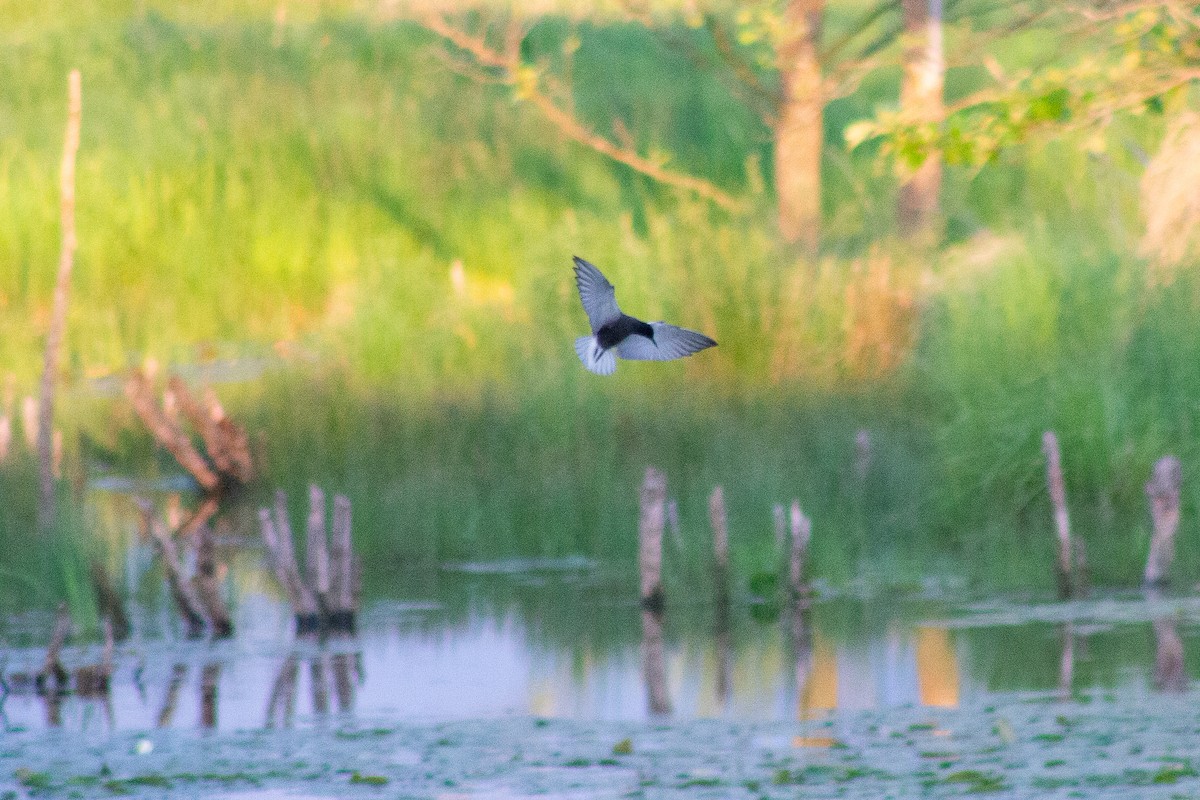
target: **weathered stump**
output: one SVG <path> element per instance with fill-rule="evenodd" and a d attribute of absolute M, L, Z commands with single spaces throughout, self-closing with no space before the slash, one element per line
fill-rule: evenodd
<path fill-rule="evenodd" d="M 1148 585 L 1166 584 L 1175 549 L 1175 537 L 1180 519 L 1180 494 L 1182 479 L 1182 471 L 1179 459 L 1173 456 L 1165 456 L 1155 463 L 1151 478 L 1144 488 L 1149 501 L 1153 525 L 1152 538 L 1143 581 Z"/>
<path fill-rule="evenodd" d="M 1081 578 L 1083 570 L 1083 550 L 1074 548 L 1072 542 L 1061 459 L 1061 452 L 1056 434 L 1052 431 L 1046 431 L 1043 435 L 1043 446 L 1047 467 L 1047 486 L 1052 505 L 1052 512 L 1058 544 L 1058 555 L 1056 563 L 1056 572 L 1059 598 L 1064 599 L 1080 594 L 1082 589 Z"/>
<path fill-rule="evenodd" d="M 652 466 L 647 468 L 640 494 L 639 544 L 640 599 L 644 608 L 661 614 L 665 605 L 661 574 L 662 568 L 662 551 L 664 528 L 664 509 L 666 493 L 666 475 Z"/>
<path fill-rule="evenodd" d="M 807 552 L 811 537 L 812 522 L 802 511 L 798 500 L 793 500 L 790 509 L 790 521 L 791 545 L 788 574 L 789 578 L 789 588 L 793 598 L 799 598 L 808 594 L 808 587 L 804 572 L 805 563 L 807 559 Z"/>

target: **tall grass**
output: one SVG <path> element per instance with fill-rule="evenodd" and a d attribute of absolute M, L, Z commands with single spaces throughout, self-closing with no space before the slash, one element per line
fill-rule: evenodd
<path fill-rule="evenodd" d="M 606 134 L 616 113 L 629 121 L 637 144 L 744 196 L 754 212 L 736 218 L 656 185 L 558 137 L 507 90 L 454 75 L 429 35 L 404 19 L 377 19 L 340 6 L 277 21 L 274 4 L 202 14 L 193 6 L 94 4 L 77 16 L 10 7 L 0 63 L 0 366 L 29 391 L 36 377 L 57 248 L 55 180 L 66 70 L 83 69 L 85 109 L 78 179 L 80 247 L 68 337 L 70 390 L 64 409 L 69 454 L 84 463 L 144 464 L 145 447 L 119 403 L 93 397 L 90 382 L 145 360 L 185 365 L 251 357 L 278 365 L 269 381 L 231 391 L 230 406 L 265 435 L 271 478 L 298 498 L 309 479 L 352 494 L 371 564 L 415 564 L 512 554 L 626 557 L 639 473 L 651 461 L 667 469 L 687 533 L 691 571 L 704 559 L 706 496 L 716 482 L 726 486 L 738 566 L 748 572 L 771 562 L 770 504 L 798 496 L 816 522 L 815 569 L 843 581 L 867 569 L 915 576 L 939 564 L 994 584 L 1048 584 L 1051 540 L 1037 440 L 1050 427 L 1063 441 L 1070 507 L 1102 581 L 1134 581 L 1146 534 L 1141 486 L 1152 459 L 1169 448 L 1190 464 L 1197 418 L 1197 282 L 1148 289 L 1137 257 L 1139 150 L 1152 151 L 1163 124 L 1152 115 L 1119 122 L 1106 152 L 1092 155 L 1072 141 L 1019 151 L 975 172 L 949 170 L 946 181 L 947 247 L 918 255 L 889 240 L 893 184 L 867 151 L 845 152 L 841 127 L 896 94 L 897 72 L 881 71 L 828 109 L 825 209 L 830 231 L 824 255 L 800 259 L 771 233 L 770 131 L 720 84 L 646 30 L 604 17 L 540 17 L 527 40 L 528 54 L 570 75 L 574 110 Z M 569 344 L 585 327 L 568 267 L 574 253 L 604 268 L 629 312 L 704 329 L 722 346 L 681 364 L 627 365 L 608 383 L 581 372 Z M 863 483 L 852 477 L 853 437 L 871 430 L 877 459 Z M 4 540 L 18 538 L 28 509 L 16 502 L 0 521 Z M 662 20 L 673 38 L 702 43 L 682 21 Z M 19 492 L 22 469 L 1 465 L 0 480 Z M 1183 541 L 1182 571 L 1195 569 L 1200 548 Z M 977 79 L 965 69 L 949 76 L 955 92 Z"/>

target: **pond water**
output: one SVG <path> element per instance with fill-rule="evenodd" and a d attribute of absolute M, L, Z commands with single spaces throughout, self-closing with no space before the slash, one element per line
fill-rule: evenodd
<path fill-rule="evenodd" d="M 966 599 L 931 591 L 858 598 L 827 592 L 802 613 L 766 609 L 737 594 L 726 615 L 699 593 L 671 601 L 661 619 L 640 611 L 621 567 L 582 560 L 448 565 L 422 596 L 372 602 L 362 611 L 359 636 L 320 643 L 295 641 L 290 610 L 268 577 L 249 560 L 237 566 L 235 639 L 218 643 L 182 641 L 168 604 L 155 597 L 135 607 L 133 638 L 119 647 L 111 692 L 104 700 L 69 696 L 57 702 L 18 690 L 3 700 L 0 785 L 9 795 L 113 796 L 337 797 L 352 793 L 407 797 L 794 796 L 802 783 L 825 796 L 935 795 L 985 791 L 1086 796 L 1168 796 L 1200 790 L 1192 752 L 1200 716 L 1190 699 L 1200 627 L 1200 598 L 1111 594 L 1069 603 Z M 5 674 L 38 671 L 52 620 L 47 614 L 24 614 L 4 621 Z M 83 643 L 64 652 L 67 668 L 98 660 L 100 645 Z"/>

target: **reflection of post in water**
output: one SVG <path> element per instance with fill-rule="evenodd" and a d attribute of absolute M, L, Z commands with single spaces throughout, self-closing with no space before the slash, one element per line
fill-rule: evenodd
<path fill-rule="evenodd" d="M 714 612 L 714 638 L 717 654 L 716 700 L 719 707 L 726 709 L 731 698 L 733 665 L 729 583 L 728 535 L 727 518 L 722 487 L 717 485 L 712 492 L 709 502 L 710 520 L 713 530 L 715 607 Z"/>
<path fill-rule="evenodd" d="M 916 653 L 920 699 L 922 706 L 949 708 L 957 707 L 959 702 L 959 675 L 957 658 L 949 631 L 943 627 L 922 626 L 917 629 Z"/>
<path fill-rule="evenodd" d="M 102 628 L 104 636 L 104 648 L 101 663 L 87 665 L 77 668 L 74 674 L 74 685 L 77 696 L 85 700 L 99 703 L 103 708 L 106 720 L 111 730 L 115 721 L 111 698 L 111 680 L 114 669 L 114 642 L 113 625 L 106 616 L 102 621 Z"/>
<path fill-rule="evenodd" d="M 211 661 L 203 667 L 200 686 L 201 714 L 201 727 L 208 729 L 216 729 L 218 721 L 218 687 L 221 670 L 221 665 L 219 661 Z"/>
<path fill-rule="evenodd" d="M 806 718 L 805 698 L 812 669 L 813 659 L 812 639 L 809 621 L 808 600 L 796 597 L 788 605 L 789 612 L 786 617 L 789 648 L 794 668 L 795 688 L 799 705 L 799 719 Z"/>
<path fill-rule="evenodd" d="M 1155 689 L 1168 692 L 1184 692 L 1187 688 L 1188 681 L 1184 665 L 1183 644 L 1177 629 L 1177 618 L 1172 615 L 1158 618 L 1153 621 L 1153 625 L 1156 643 L 1154 678 Z"/>
<path fill-rule="evenodd" d="M 642 649 L 643 673 L 647 694 L 649 712 L 657 717 L 671 714 L 669 694 L 667 689 L 665 647 L 663 632 L 663 613 L 643 608 L 642 615 Z"/>
<path fill-rule="evenodd" d="M 292 652 L 282 663 L 273 685 L 266 713 L 265 728 L 275 728 L 277 717 L 283 728 L 291 728 L 294 713 L 299 667 L 298 656 Z"/>
<path fill-rule="evenodd" d="M 361 681 L 360 653 L 341 652 L 330 654 L 322 652 L 308 658 L 308 665 L 312 696 L 312 708 L 315 716 L 322 717 L 330 712 L 330 679 L 339 710 L 344 713 L 353 710 L 355 686 Z M 300 656 L 293 651 L 282 663 L 273 684 L 266 713 L 265 728 L 291 727 L 294 716 L 300 668 Z"/>
<path fill-rule="evenodd" d="M 661 580 L 662 550 L 665 516 L 666 477 L 662 472 L 653 467 L 647 467 L 639 498 L 639 560 L 640 596 L 642 611 L 642 649 L 643 675 L 646 686 L 649 710 L 652 715 L 665 715 L 671 712 L 666 683 L 666 670 L 663 631 L 664 594 Z"/>
<path fill-rule="evenodd" d="M 319 716 L 325 716 L 329 710 L 329 689 L 327 673 L 328 656 L 322 653 L 311 658 L 309 664 L 313 711 Z"/>
<path fill-rule="evenodd" d="M 1177 618 L 1173 613 L 1155 618 L 1152 623 L 1155 639 L 1155 661 L 1153 684 L 1156 690 L 1170 692 L 1184 692 L 1187 688 L 1188 680 L 1184 667 L 1184 659 L 1183 644 L 1177 629 Z M 1161 591 L 1153 586 L 1146 590 L 1146 602 L 1151 603 L 1159 601 L 1162 596 Z"/>
<path fill-rule="evenodd" d="M 165 728 L 171 725 L 178 703 L 179 694 L 187 676 L 188 666 L 184 663 L 176 663 L 173 667 L 161 710 L 158 716 L 156 724 L 158 728 Z"/>
<path fill-rule="evenodd" d="M 361 661 L 361 653 L 343 653 L 334 653 L 331 659 L 334 682 L 334 688 L 337 699 L 339 711 L 344 713 L 353 710 L 354 704 L 354 686 L 362 683 L 363 673 Z"/>
<path fill-rule="evenodd" d="M 1061 700 L 1068 700 L 1072 697 L 1073 691 L 1074 666 L 1075 658 L 1075 637 L 1072 622 L 1065 622 L 1062 627 L 1062 650 L 1059 675 L 1059 695 Z"/>

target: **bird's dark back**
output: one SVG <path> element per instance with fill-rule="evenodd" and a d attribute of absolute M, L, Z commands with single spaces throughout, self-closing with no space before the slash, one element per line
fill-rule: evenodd
<path fill-rule="evenodd" d="M 615 346 L 631 335 L 640 335 L 653 340 L 653 328 L 647 323 L 627 315 L 622 314 L 619 318 L 602 326 L 596 333 L 597 340 L 601 348 L 606 350 Z"/>

